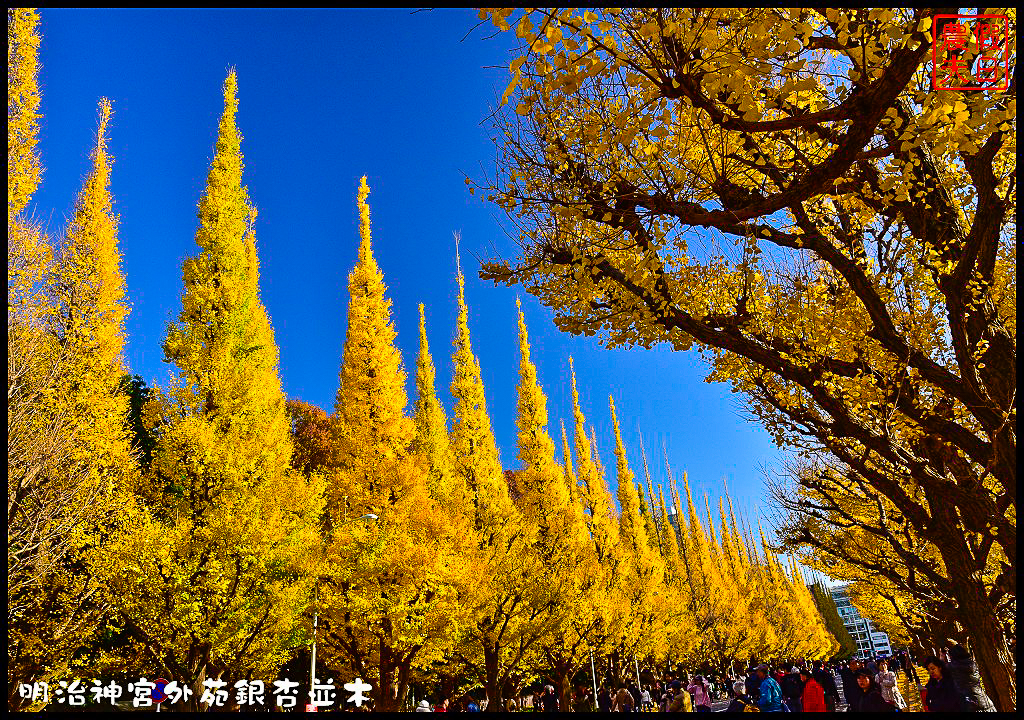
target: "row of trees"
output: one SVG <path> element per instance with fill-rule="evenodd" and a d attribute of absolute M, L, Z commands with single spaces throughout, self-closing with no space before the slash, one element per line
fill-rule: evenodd
<path fill-rule="evenodd" d="M 935 17 L 954 10 L 915 9 L 508 9 L 482 9 L 481 18 L 520 39 L 503 108 L 494 115 L 499 147 L 498 174 L 485 190 L 521 232 L 521 254 L 512 262 L 485 263 L 483 277 L 524 287 L 553 310 L 562 329 L 602 337 L 608 345 L 667 343 L 679 351 L 697 345 L 714 364 L 709 379 L 730 383 L 793 459 L 778 482 L 781 539 L 810 567 L 860 586 L 863 610 L 927 647 L 965 641 L 977 658 L 987 692 L 1002 712 L 1015 709 L 1016 510 L 1015 9 L 985 9 L 1007 25 Z M 974 35 L 959 61 L 982 89 L 964 93 L 933 82 L 950 49 L 941 39 L 950 22 Z M 993 29 L 1001 83 L 981 87 L 987 63 L 976 38 Z"/>
<path fill-rule="evenodd" d="M 349 278 L 349 317 L 336 406 L 331 414 L 282 395 L 274 333 L 260 297 L 253 210 L 243 183 L 235 72 L 228 75 L 215 152 L 199 207 L 198 254 L 184 261 L 182 308 L 163 345 L 176 374 L 169 387 L 150 390 L 124 383 L 124 320 L 127 310 L 110 190 L 109 103 L 103 100 L 93 160 L 70 224 L 55 246 L 26 211 L 41 171 L 35 146 L 38 130 L 38 17 L 33 10 L 9 9 L 8 610 L 8 704 L 19 708 L 18 683 L 92 674 L 161 675 L 189 683 L 199 693 L 207 677 L 271 679 L 308 644 L 314 617 L 328 668 L 372 679 L 377 709 L 397 709 L 413 681 L 482 683 L 495 709 L 504 695 L 538 674 L 555 679 L 567 703 L 570 679 L 593 654 L 615 679 L 625 678 L 636 660 L 720 667 L 733 659 L 831 655 L 836 648 L 794 563 L 783 564 L 723 505 L 699 515 L 684 478 L 684 493 L 655 494 L 645 462 L 645 484 L 635 482 L 614 413 L 617 492 L 613 498 L 575 390 L 573 444 L 562 428 L 562 462 L 558 461 L 521 311 L 518 324 L 521 354 L 517 427 L 518 471 L 507 472 L 498 457 L 470 335 L 460 270 L 451 423 L 438 401 L 422 309 L 415 400 L 410 409 L 385 286 L 372 252 L 366 178 L 359 187 L 359 259 Z"/>
<path fill-rule="evenodd" d="M 478 362 L 472 352 L 461 270 L 458 275 L 458 316 L 454 343 L 453 414 L 450 424 L 438 400 L 422 305 L 413 408 L 409 413 L 404 366 L 397 348 L 383 277 L 372 254 L 365 178 L 359 196 L 361 240 L 358 263 L 349 278 L 350 303 L 344 356 L 334 414 L 294 401 L 297 465 L 311 476 L 327 479 L 326 552 L 316 603 L 328 658 L 357 674 L 379 680 L 378 709 L 392 709 L 402 702 L 410 683 L 439 671 L 483 685 L 493 707 L 538 673 L 553 680 L 568 708 L 571 680 L 591 656 L 606 658 L 608 675 L 620 681 L 632 675 L 636 659 L 722 668 L 734 659 L 830 656 L 836 646 L 794 564 L 784 567 L 748 532 L 741 532 L 731 508 L 699 517 L 684 476 L 685 502 L 672 486 L 669 507 L 645 471 L 646 486 L 636 480 L 628 464 L 613 401 L 617 489 L 613 499 L 571 375 L 574 424 L 571 443 L 563 425 L 561 464 L 548 428 L 546 400 L 538 382 L 523 315 L 519 311 L 518 471 L 504 471 L 495 445 Z"/>

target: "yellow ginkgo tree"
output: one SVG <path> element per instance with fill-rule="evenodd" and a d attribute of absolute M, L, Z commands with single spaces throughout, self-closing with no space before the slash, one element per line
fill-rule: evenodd
<path fill-rule="evenodd" d="M 110 186 L 111 161 L 107 149 L 111 105 L 106 99 L 101 100 L 98 132 L 88 172 L 55 257 L 44 231 L 25 213 L 42 169 L 35 148 L 38 132 L 38 14 L 29 8 L 8 10 L 9 47 L 8 362 L 8 658 L 9 704 L 16 709 L 26 702 L 14 692 L 19 681 L 55 681 L 74 673 L 76 660 L 89 663 L 89 649 L 104 618 L 105 592 L 92 568 L 97 557 L 115 551 L 108 543 L 120 520 L 134 467 L 126 431 L 127 399 L 118 391 L 123 367 L 124 321 L 127 310 Z"/>
<path fill-rule="evenodd" d="M 479 362 L 472 349 L 464 278 L 457 254 L 457 312 L 453 356 L 454 372 L 451 387 L 454 405 L 450 438 L 452 465 L 458 484 L 464 486 L 471 502 L 473 550 L 468 558 L 481 574 L 474 596 L 473 621 L 456 655 L 474 679 L 483 685 L 490 708 L 503 708 L 517 685 L 523 681 L 533 655 L 539 652 L 539 641 L 552 621 L 553 599 L 536 580 L 544 568 L 532 548 L 538 528 L 524 519 L 523 513 L 513 501 L 494 437 Z"/>
<path fill-rule="evenodd" d="M 974 92 L 945 89 L 932 79 L 948 50 L 941 40 L 951 19 L 930 8 L 494 8 L 480 13 L 518 40 L 502 108 L 493 118 L 500 149 L 496 179 L 486 190 L 520 231 L 522 252 L 514 261 L 485 263 L 483 277 L 522 285 L 554 311 L 557 326 L 572 333 L 600 336 L 609 346 L 665 344 L 681 352 L 695 345 L 714 363 L 709 379 L 730 383 L 776 440 L 815 462 L 820 470 L 789 478 L 806 492 L 787 503 L 786 546 L 869 577 L 876 573 L 912 596 L 907 577 L 926 576 L 928 613 L 963 628 L 989 695 L 1003 712 L 1015 709 L 1015 665 L 1011 650 L 1016 590 L 1016 163 L 1015 8 L 991 10 L 1006 19 L 994 41 L 1006 63 L 991 69 L 997 81 Z M 851 527 L 891 544 L 889 563 L 860 558 L 817 526 Z M 874 513 L 847 512 L 839 492 L 853 486 L 876 507 Z M 968 64 L 987 65 L 971 50 Z"/>
<path fill-rule="evenodd" d="M 271 679 L 303 638 L 302 611 L 307 605 L 323 490 L 289 468 L 292 449 L 289 420 L 278 372 L 278 352 L 268 316 L 260 298 L 258 260 L 252 226 L 255 214 L 242 181 L 242 157 L 237 126 L 237 79 L 233 70 L 224 82 L 224 110 L 220 120 L 215 153 L 199 205 L 198 255 L 185 260 L 183 306 L 177 322 L 170 325 L 164 345 L 166 360 L 177 367 L 177 382 L 146 408 L 157 439 L 151 468 L 137 488 L 138 509 L 118 533 L 119 553 L 107 556 L 101 571 L 115 612 L 140 652 L 134 664 L 193 686 L 195 708 L 207 677 Z"/>
<path fill-rule="evenodd" d="M 443 502 L 451 496 L 443 413 L 433 392 L 433 370 L 423 328 L 416 419 L 407 415 L 406 376 L 391 317 L 391 302 L 372 248 L 367 181 L 363 176 L 358 193 L 359 235 L 358 261 L 349 276 L 348 322 L 335 411 L 331 419 L 331 459 L 325 470 L 329 483 L 324 567 L 315 608 L 320 613 L 326 660 L 372 682 L 376 710 L 395 711 L 402 707 L 415 671 L 445 656 L 460 638 L 471 606 L 466 596 L 472 566 L 465 565 L 458 551 L 466 538 L 449 519 Z"/>
<path fill-rule="evenodd" d="M 533 530 L 534 544 L 530 551 L 537 556 L 543 581 L 531 600 L 548 613 L 551 621 L 539 642 L 541 653 L 535 661 L 553 680 L 562 708 L 570 708 L 572 700 L 571 680 L 587 661 L 591 649 L 590 636 L 602 619 L 594 604 L 599 601 L 598 563 L 590 542 L 582 505 L 574 492 L 575 480 L 567 447 L 563 467 L 557 463 L 554 443 L 548 430 L 547 399 L 539 383 L 536 366 L 531 358 L 529 338 L 521 306 L 517 300 L 520 359 L 517 412 L 517 438 L 519 469 L 517 473 L 518 503 L 523 519 Z"/>

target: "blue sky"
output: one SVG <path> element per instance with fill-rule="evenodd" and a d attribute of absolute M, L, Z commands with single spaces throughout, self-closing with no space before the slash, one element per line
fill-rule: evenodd
<path fill-rule="evenodd" d="M 160 347 L 167 324 L 180 311 L 181 261 L 195 252 L 196 206 L 203 188 L 222 106 L 221 85 L 229 67 L 237 68 L 247 186 L 259 213 L 256 229 L 263 295 L 281 351 L 281 376 L 287 394 L 332 409 L 345 332 L 346 278 L 357 256 L 356 189 L 361 175 L 368 175 L 375 251 L 393 300 L 396 326 L 407 368 L 414 369 L 417 344 L 417 303 L 424 302 L 442 402 L 450 410 L 451 345 L 455 316 L 453 232 L 460 231 L 474 349 L 480 359 L 492 421 L 505 467 L 515 467 L 515 394 L 518 375 L 515 298 L 521 296 L 556 441 L 560 419 L 572 420 L 567 357 L 574 356 L 585 414 L 597 429 L 600 453 L 614 485 L 614 457 L 607 396 L 613 392 L 634 472 L 642 475 L 637 429 L 642 429 L 655 483 L 664 481 L 663 443 L 676 472 L 687 471 L 694 491 L 719 496 L 726 478 L 738 506 L 750 514 L 765 505 L 761 467 L 776 463 L 780 454 L 762 428 L 743 419 L 742 401 L 724 385 L 704 383 L 707 368 L 695 351 L 603 349 L 594 338 L 573 337 L 556 331 L 549 311 L 519 288 L 497 287 L 478 278 L 479 260 L 515 252 L 502 227 L 502 210 L 469 193 L 463 177 L 490 177 L 496 151 L 485 120 L 506 86 L 509 39 L 482 27 L 463 38 L 478 21 L 472 10 L 41 10 L 41 51 L 43 184 L 34 198 L 35 212 L 55 234 L 62 227 L 87 168 L 100 96 L 111 98 L 114 108 L 110 147 L 115 159 L 112 184 L 131 309 L 126 357 L 130 369 L 150 382 L 165 383 L 168 373 Z"/>

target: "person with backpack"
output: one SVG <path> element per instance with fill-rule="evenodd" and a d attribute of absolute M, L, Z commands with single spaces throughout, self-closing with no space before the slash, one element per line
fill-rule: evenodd
<path fill-rule="evenodd" d="M 668 712 L 693 712 L 692 700 L 690 695 L 679 680 L 675 680 L 672 684 L 673 697 L 668 706 Z"/>
<path fill-rule="evenodd" d="M 743 680 L 738 680 L 733 683 L 732 689 L 734 696 L 725 712 L 760 712 L 754 699 L 747 694 L 745 684 Z"/>
<path fill-rule="evenodd" d="M 781 689 L 775 679 L 771 677 L 768 665 L 762 664 L 757 667 L 756 672 L 761 681 L 759 688 L 758 708 L 763 712 L 783 712 L 783 706 Z"/>
<path fill-rule="evenodd" d="M 981 678 L 975 662 L 963 645 L 957 644 L 950 648 L 948 652 L 949 660 L 947 667 L 950 677 L 964 696 L 965 709 L 970 712 L 996 712 L 994 704 L 984 691 Z"/>
<path fill-rule="evenodd" d="M 800 712 L 804 685 L 801 679 L 799 667 L 793 666 L 790 671 L 783 676 L 780 685 L 784 701 L 791 712 Z"/>

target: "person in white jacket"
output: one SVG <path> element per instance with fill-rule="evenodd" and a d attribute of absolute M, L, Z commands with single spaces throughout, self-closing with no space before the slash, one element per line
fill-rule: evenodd
<path fill-rule="evenodd" d="M 880 686 L 882 698 L 887 702 L 893 705 L 901 711 L 907 709 L 907 704 L 900 692 L 897 683 L 897 677 L 894 671 L 889 670 L 887 659 L 880 659 L 877 663 L 878 671 L 875 678 L 876 683 Z"/>

